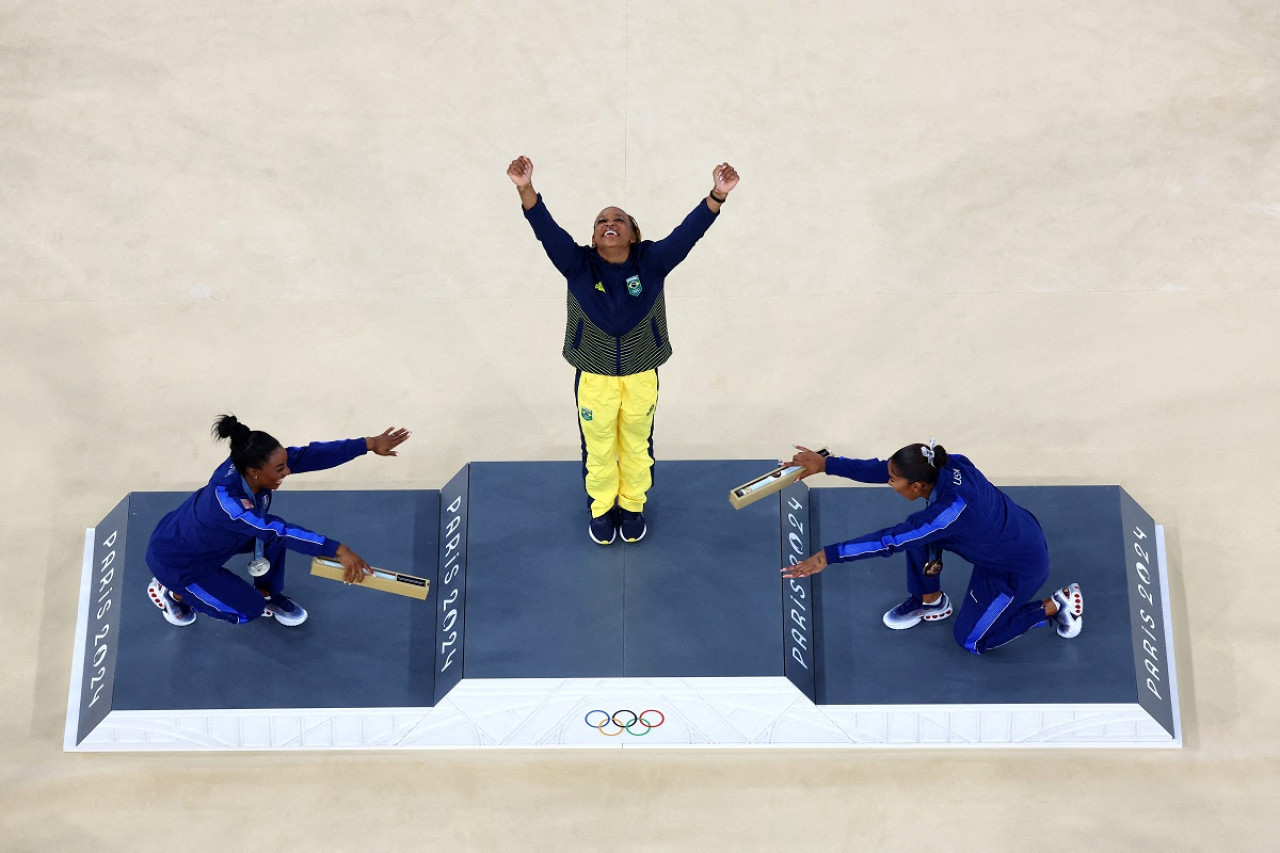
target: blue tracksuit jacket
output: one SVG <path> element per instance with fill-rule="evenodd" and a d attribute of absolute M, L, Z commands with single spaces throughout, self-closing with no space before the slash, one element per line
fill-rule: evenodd
<path fill-rule="evenodd" d="M 922 568 L 931 545 L 957 554 L 981 570 L 1030 577 L 1043 571 L 1048 561 L 1047 545 L 1037 518 L 998 490 L 965 456 L 949 453 L 946 467 L 941 469 L 927 508 L 910 515 L 900 524 L 824 548 L 828 563 L 846 562 L 873 557 L 884 557 L 903 550 L 906 554 L 910 571 Z M 834 457 L 827 460 L 826 473 L 868 483 L 886 483 L 889 477 L 887 460 L 862 460 Z"/>
<path fill-rule="evenodd" d="M 341 543 L 268 514 L 271 498 L 271 490 L 262 490 L 255 496 L 229 458 L 215 472 L 208 483 L 161 519 L 151 537 L 147 552 L 147 564 L 164 566 L 170 576 L 176 574 L 184 587 L 216 572 L 234 555 L 251 550 L 254 538 L 262 539 L 267 546 L 277 542 L 289 549 L 313 556 L 334 556 Z M 314 442 L 304 447 L 287 447 L 287 464 L 293 474 L 336 467 L 367 452 L 365 439 L 358 438 L 328 442 Z"/>

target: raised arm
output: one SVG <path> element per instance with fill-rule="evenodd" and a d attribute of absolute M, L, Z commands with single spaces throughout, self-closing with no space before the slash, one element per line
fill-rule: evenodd
<path fill-rule="evenodd" d="M 302 473 L 329 469 L 343 464 L 369 452 L 382 456 L 397 456 L 396 448 L 413 435 L 405 428 L 389 428 L 379 435 L 328 442 L 313 442 L 305 447 L 287 447 L 287 464 L 292 473 Z"/>
<path fill-rule="evenodd" d="M 728 162 L 717 165 L 713 170 L 713 188 L 707 197 L 707 205 L 713 213 L 718 213 L 721 207 L 726 200 L 728 195 L 737 185 L 739 181 L 739 175 Z"/>
<path fill-rule="evenodd" d="M 525 210 L 531 210 L 537 202 L 538 198 L 531 181 L 533 169 L 533 164 L 528 157 L 522 155 L 512 162 L 507 171 L 507 175 L 515 185 L 520 196 L 522 205 Z"/>
<path fill-rule="evenodd" d="M 714 221 L 729 193 L 739 182 L 739 175 L 727 162 L 713 168 L 713 188 L 705 198 L 667 237 L 655 242 L 650 249 L 650 258 L 664 273 L 668 273 L 684 260 L 693 247 Z"/>
<path fill-rule="evenodd" d="M 852 459 L 836 456 L 823 456 L 805 447 L 796 446 L 797 451 L 790 463 L 805 468 L 799 480 L 817 473 L 824 473 L 866 483 L 881 484 L 888 482 L 888 464 L 885 460 L 875 459 Z"/>
<path fill-rule="evenodd" d="M 582 271 L 586 264 L 585 256 L 569 234 L 555 222 L 538 194 L 534 191 L 531 180 L 533 165 L 529 157 L 521 156 L 512 162 L 507 171 L 508 176 L 517 187 L 525 216 L 552 263 L 566 278 L 570 278 Z"/>

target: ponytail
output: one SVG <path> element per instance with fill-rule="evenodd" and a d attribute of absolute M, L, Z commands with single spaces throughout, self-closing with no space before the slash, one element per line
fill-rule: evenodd
<path fill-rule="evenodd" d="M 948 454 L 942 446 L 936 444 L 936 440 L 932 440 L 927 444 L 919 443 L 907 445 L 899 450 L 890 458 L 890 462 L 904 479 L 910 482 L 921 482 L 931 485 L 937 482 L 939 470 L 947 466 Z"/>

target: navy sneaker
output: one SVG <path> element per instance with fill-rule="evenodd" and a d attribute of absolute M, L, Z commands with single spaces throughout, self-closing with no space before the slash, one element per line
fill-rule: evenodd
<path fill-rule="evenodd" d="M 883 619 L 885 625 L 892 629 L 899 630 L 912 627 L 922 621 L 939 621 L 951 615 L 953 611 L 948 597 L 944 592 L 940 599 L 932 604 L 925 604 L 920 596 L 912 595 L 899 605 L 885 613 Z"/>
<path fill-rule="evenodd" d="M 153 576 L 148 586 L 148 594 L 153 603 L 161 610 L 164 617 L 170 624 L 181 627 L 193 623 L 197 615 L 193 608 L 174 598 L 172 593 Z"/>
<path fill-rule="evenodd" d="M 306 620 L 308 615 L 307 611 L 294 601 L 286 596 L 276 593 L 265 600 L 266 604 L 264 616 L 273 616 L 279 623 L 288 627 L 293 627 L 301 624 Z"/>
<path fill-rule="evenodd" d="M 630 543 L 638 542 L 644 537 L 647 531 L 647 526 L 645 518 L 642 512 L 633 512 L 619 507 L 620 518 L 620 530 L 623 541 Z"/>
<path fill-rule="evenodd" d="M 599 517 L 593 518 L 589 525 L 589 535 L 594 542 L 601 545 L 607 545 L 612 543 L 616 537 L 618 525 L 615 507 Z"/>

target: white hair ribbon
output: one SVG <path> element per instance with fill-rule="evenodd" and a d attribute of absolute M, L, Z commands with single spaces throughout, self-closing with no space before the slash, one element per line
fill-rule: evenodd
<path fill-rule="evenodd" d="M 928 461 L 931 467 L 936 467 L 935 458 L 935 453 L 934 449 L 937 443 L 936 438 L 931 438 L 928 446 L 921 445 L 921 450 L 922 454 Z"/>

